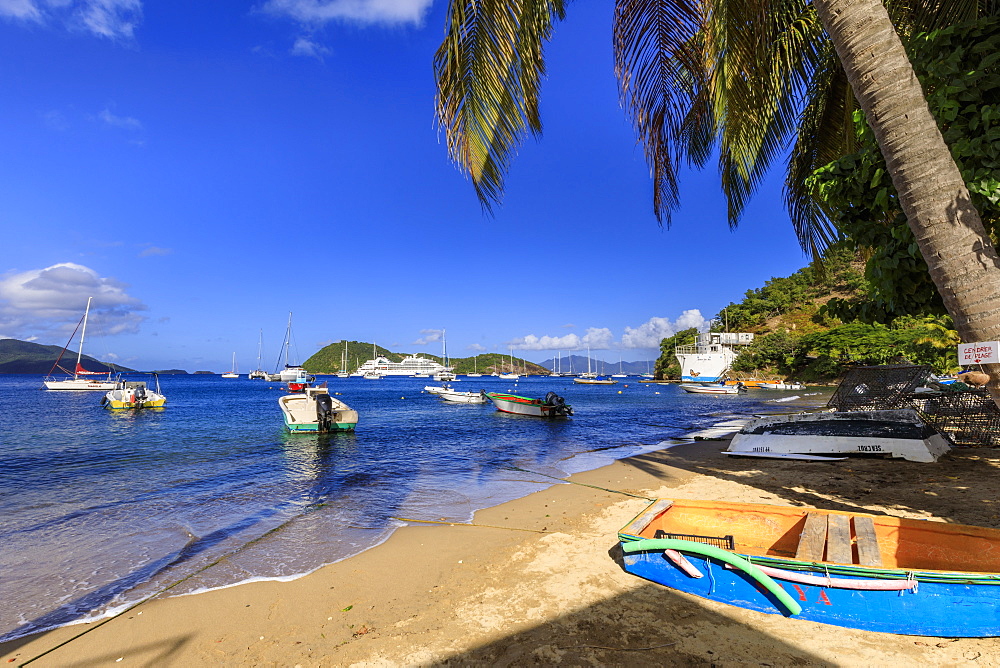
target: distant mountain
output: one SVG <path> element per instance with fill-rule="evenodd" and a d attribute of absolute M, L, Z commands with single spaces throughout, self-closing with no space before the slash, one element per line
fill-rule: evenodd
<path fill-rule="evenodd" d="M 42 345 L 15 339 L 0 339 L 0 373 L 15 374 L 48 374 L 62 351 L 60 346 Z M 132 372 L 129 368 L 103 363 L 87 355 L 83 355 L 81 363 L 89 371 L 101 372 L 112 371 Z M 67 349 L 63 355 L 59 365 L 70 372 L 75 366 L 77 353 Z M 62 373 L 57 368 L 56 373 Z"/>
<path fill-rule="evenodd" d="M 586 372 L 588 368 L 588 358 L 574 355 L 543 361 L 540 365 L 551 371 L 558 370 L 562 373 L 575 373 Z M 630 375 L 638 375 L 653 371 L 655 361 L 621 362 L 621 372 Z M 619 373 L 619 361 L 610 362 L 590 357 L 590 370 L 596 373 L 609 375 Z"/>

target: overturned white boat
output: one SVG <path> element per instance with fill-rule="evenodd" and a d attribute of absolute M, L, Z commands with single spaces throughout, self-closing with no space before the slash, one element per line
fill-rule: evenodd
<path fill-rule="evenodd" d="M 759 418 L 746 424 L 732 439 L 726 454 L 762 457 L 795 454 L 820 455 L 866 454 L 882 455 L 918 462 L 933 462 L 950 450 L 948 440 L 925 422 L 913 408 L 892 410 L 844 411 L 797 414 Z"/>

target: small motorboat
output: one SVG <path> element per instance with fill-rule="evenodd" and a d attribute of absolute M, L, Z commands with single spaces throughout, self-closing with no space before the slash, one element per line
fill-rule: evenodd
<path fill-rule="evenodd" d="M 783 381 L 761 381 L 756 383 L 756 387 L 761 389 L 778 390 L 794 390 L 796 391 L 805 389 L 805 387 L 802 383 Z"/>
<path fill-rule="evenodd" d="M 149 387 L 145 381 L 133 381 L 119 380 L 116 384 L 115 388 L 107 392 L 101 401 L 101 405 L 112 410 L 127 409 L 162 408 L 166 401 L 160 390 L 158 377 L 154 375 L 154 389 Z"/>
<path fill-rule="evenodd" d="M 544 399 L 532 398 L 506 393 L 496 393 L 490 392 L 485 395 L 496 407 L 501 412 L 540 417 L 565 417 L 573 415 L 572 407 L 564 402 L 566 401 L 554 392 L 547 393 Z"/>
<path fill-rule="evenodd" d="M 428 393 L 435 394 L 440 394 L 446 392 L 451 391 L 451 387 L 447 384 L 443 384 L 439 386 L 435 386 L 429 385 L 424 387 L 423 390 Z"/>
<path fill-rule="evenodd" d="M 475 392 L 454 390 L 450 388 L 440 388 L 443 390 L 434 393 L 443 400 L 452 403 L 477 404 L 484 404 L 487 400 L 484 391 Z"/>
<path fill-rule="evenodd" d="M 343 402 L 330 395 L 325 382 L 321 386 L 306 387 L 302 393 L 286 395 L 279 398 L 278 402 L 283 414 L 286 428 L 293 433 L 327 433 L 335 431 L 347 431 L 354 430 L 358 421 L 358 413 Z"/>
<path fill-rule="evenodd" d="M 746 391 L 745 386 L 741 383 L 731 385 L 727 384 L 687 383 L 682 383 L 678 386 L 688 393 L 711 394 L 718 394 L 735 395 Z"/>
<path fill-rule="evenodd" d="M 737 607 L 844 627 L 897 634 L 945 637 L 1000 637 L 1000 529 L 818 509 L 702 500 L 660 500 L 654 502 L 618 533 L 626 571 L 668 587 Z"/>

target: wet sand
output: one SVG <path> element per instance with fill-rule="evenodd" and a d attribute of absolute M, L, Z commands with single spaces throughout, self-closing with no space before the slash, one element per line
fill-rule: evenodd
<path fill-rule="evenodd" d="M 827 463 L 731 458 L 719 454 L 726 442 L 702 441 L 628 459 L 570 478 L 575 484 L 557 484 L 524 498 L 478 512 L 472 525 L 411 525 L 396 532 L 385 544 L 291 582 L 258 582 L 196 595 L 151 600 L 105 623 L 71 626 L 0 645 L 0 664 L 40 666 L 362 666 L 563 664 L 568 665 L 1000 665 L 1000 639 L 941 639 L 862 632 L 739 609 L 673 591 L 627 574 L 615 562 L 616 532 L 648 503 L 643 497 L 708 498 L 870 512 L 986 526 L 1000 525 L 1000 451 L 958 450 L 932 465 L 874 458 Z M 539 477 L 540 488 L 551 481 Z"/>

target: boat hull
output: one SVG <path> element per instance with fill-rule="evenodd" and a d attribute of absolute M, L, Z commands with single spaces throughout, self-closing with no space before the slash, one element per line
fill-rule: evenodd
<path fill-rule="evenodd" d="M 564 404 L 560 406 L 547 404 L 543 400 L 500 393 L 487 393 L 486 395 L 500 412 L 537 417 L 553 418 L 566 416 L 572 414 L 572 409 Z"/>
<path fill-rule="evenodd" d="M 991 585 L 945 584 L 921 581 L 915 590 L 887 591 L 868 591 L 802 584 L 773 578 L 803 609 L 795 618 L 850 628 L 898 634 L 947 637 L 988 637 L 1000 635 L 1000 583 Z M 759 584 L 742 572 L 726 568 L 723 563 L 708 558 L 685 554 L 690 563 L 705 576 L 700 578 L 690 577 L 665 557 L 662 550 L 625 555 L 624 560 L 627 571 L 650 581 L 700 597 L 759 612 L 789 616 L 787 609 L 769 593 L 763 592 Z M 780 560 L 753 559 L 756 564 L 771 562 L 778 569 L 789 564 Z M 831 581 L 852 581 L 865 578 L 831 575 Z M 821 568 L 804 573 L 825 578 L 826 574 Z"/>
<path fill-rule="evenodd" d="M 284 395 L 277 400 L 283 415 L 285 427 L 292 433 L 326 433 L 334 431 L 350 431 L 355 429 L 358 421 L 358 413 L 343 402 L 330 396 L 325 388 L 305 388 L 303 394 Z M 327 418 L 321 422 L 318 409 L 318 403 L 325 403 L 327 411 Z"/>
<path fill-rule="evenodd" d="M 702 385 L 694 383 L 683 383 L 679 385 L 682 390 L 689 393 L 711 394 L 722 395 L 735 395 L 740 393 L 740 387 L 735 385 Z"/>
<path fill-rule="evenodd" d="M 472 404 L 482 404 L 486 403 L 486 398 L 482 393 L 468 392 L 440 392 L 436 393 L 442 400 L 453 403 Z"/>
<path fill-rule="evenodd" d="M 943 436 L 924 423 L 915 411 L 907 409 L 887 411 L 851 411 L 775 416 L 757 419 L 747 424 L 734 436 L 728 448 L 730 454 L 737 455 L 743 452 L 764 456 L 769 453 L 824 454 L 850 454 L 883 455 L 918 462 L 935 462 L 951 448 Z"/>
<path fill-rule="evenodd" d="M 952 637 L 990 637 L 1000 635 L 1000 562 L 992 553 L 1000 549 L 1000 530 L 834 511 L 711 501 L 658 501 L 619 532 L 625 570 L 647 580 L 707 599 L 755 611 L 862 630 L 909 635 Z M 817 518 L 824 530 L 816 530 Z"/>
<path fill-rule="evenodd" d="M 88 380 L 82 379 L 50 380 L 43 381 L 46 389 L 51 390 L 74 391 L 85 391 L 100 390 L 104 391 L 113 390 L 117 385 L 116 381 L 108 380 Z"/>

